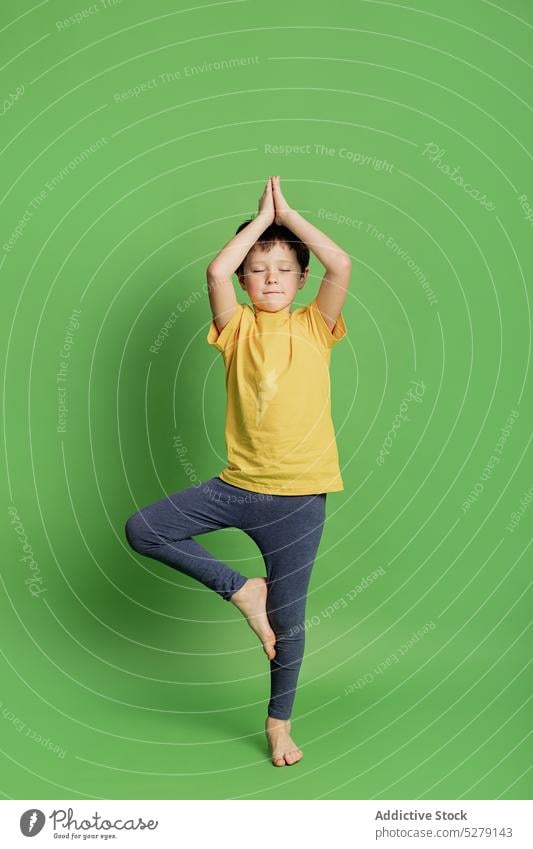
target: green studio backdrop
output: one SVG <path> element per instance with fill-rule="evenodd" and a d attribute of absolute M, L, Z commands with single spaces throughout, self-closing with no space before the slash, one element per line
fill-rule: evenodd
<path fill-rule="evenodd" d="M 531 281 L 533 255 L 531 74 L 533 10 L 528 2 L 382 2 L 174 4 L 169 2 L 15 3 L 2 4 L 2 210 L 1 247 L 5 478 L 1 612 L 1 794 L 6 798 L 237 798 L 530 799 L 531 518 Z M 271 769 L 263 731 L 270 676 L 260 644 L 237 610 L 197 582 L 128 548 L 123 524 L 136 509 L 220 472 L 226 464 L 224 437 L 225 388 L 222 357 L 205 340 L 211 316 L 205 286 L 205 266 L 252 213 L 269 174 L 280 174 L 287 200 L 350 254 L 354 270 L 343 312 L 349 333 L 331 356 L 332 410 L 345 489 L 327 498 L 327 520 L 311 579 L 306 612 L 306 648 L 293 715 L 294 736 L 306 755 L 294 771 Z M 245 533 L 229 528 L 199 538 L 208 549 L 250 576 L 265 574 L 259 551 Z M 294 306 L 306 305 L 317 292 L 323 269 L 313 256 L 308 280 Z"/>

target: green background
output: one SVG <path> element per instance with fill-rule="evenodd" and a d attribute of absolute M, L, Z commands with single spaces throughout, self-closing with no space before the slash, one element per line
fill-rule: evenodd
<path fill-rule="evenodd" d="M 69 28 L 60 22 L 91 4 L 8 2 L 1 8 L 2 97 L 24 90 L 2 107 L 1 253 L 5 476 L 1 612 L 1 792 L 4 798 L 195 798 L 530 799 L 531 517 L 531 389 L 530 374 L 533 229 L 518 198 L 533 206 L 531 85 L 533 8 L 529 2 L 376 2 L 187 4 L 123 2 L 103 4 Z M 204 286 L 206 265 L 253 212 L 270 173 L 280 175 L 287 200 L 353 257 L 353 276 L 343 312 L 349 335 L 331 354 L 332 404 L 345 490 L 328 496 L 328 518 L 310 584 L 306 651 L 293 716 L 294 737 L 306 754 L 294 769 L 273 770 L 262 731 L 270 680 L 260 645 L 238 612 L 196 581 L 131 551 L 124 537 L 124 522 L 135 510 L 222 470 L 226 463 L 223 431 L 225 394 L 222 357 L 205 342 L 211 314 Z M 201 537 L 203 545 L 250 576 L 264 574 L 259 551 L 240 530 L 227 529 Z M 58 433 L 57 375 L 72 310 L 81 310 L 69 351 L 66 432 Z M 294 306 L 306 305 L 316 293 L 324 269 L 313 257 L 309 279 Z M 21 533 L 38 564 L 42 593 L 31 596 Z M 449 176 L 454 169 L 496 207 L 490 211 Z M 178 316 L 156 355 L 149 349 L 174 310 Z M 308 145 L 311 152 L 274 154 L 265 145 Z M 424 386 L 420 400 L 405 402 L 414 381 Z M 429 143 L 444 151 L 434 162 L 423 151 Z M 426 625 L 425 633 L 402 653 L 402 645 Z M 8 242 L 25 213 L 27 220 L 11 246 Z M 138 96 L 128 90 L 154 79 Z M 378 578 L 354 592 L 378 568 Z"/>

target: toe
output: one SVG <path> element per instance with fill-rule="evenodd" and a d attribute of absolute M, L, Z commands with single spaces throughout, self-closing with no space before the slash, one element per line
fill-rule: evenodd
<path fill-rule="evenodd" d="M 280 767 L 285 765 L 285 760 L 283 756 L 278 756 L 280 757 L 274 757 L 272 760 L 273 765 L 277 767 Z"/>
<path fill-rule="evenodd" d="M 298 762 L 303 756 L 302 750 L 297 749 L 297 750 L 285 753 L 285 759 L 287 764 L 291 765 Z"/>

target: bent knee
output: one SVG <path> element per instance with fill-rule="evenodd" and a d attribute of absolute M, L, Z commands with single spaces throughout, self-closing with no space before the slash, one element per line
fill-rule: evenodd
<path fill-rule="evenodd" d="M 129 517 L 125 524 L 125 536 L 130 546 L 135 550 L 140 552 L 144 551 L 147 546 L 150 542 L 150 528 L 147 521 L 143 515 L 142 511 L 138 511 Z"/>

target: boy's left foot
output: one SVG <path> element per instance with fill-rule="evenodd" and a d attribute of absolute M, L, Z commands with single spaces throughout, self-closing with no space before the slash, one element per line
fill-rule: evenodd
<path fill-rule="evenodd" d="M 290 735 L 290 720 L 282 720 L 267 716 L 265 723 L 265 731 L 271 750 L 273 765 L 279 767 L 287 765 L 293 765 L 303 758 L 303 753 L 301 749 L 297 747 Z"/>
<path fill-rule="evenodd" d="M 275 646 L 276 636 L 270 625 L 266 611 L 267 591 L 266 578 L 250 578 L 240 589 L 230 597 L 230 601 L 243 613 L 252 629 L 257 634 L 263 645 L 263 649 L 270 661 L 276 656 Z"/>

